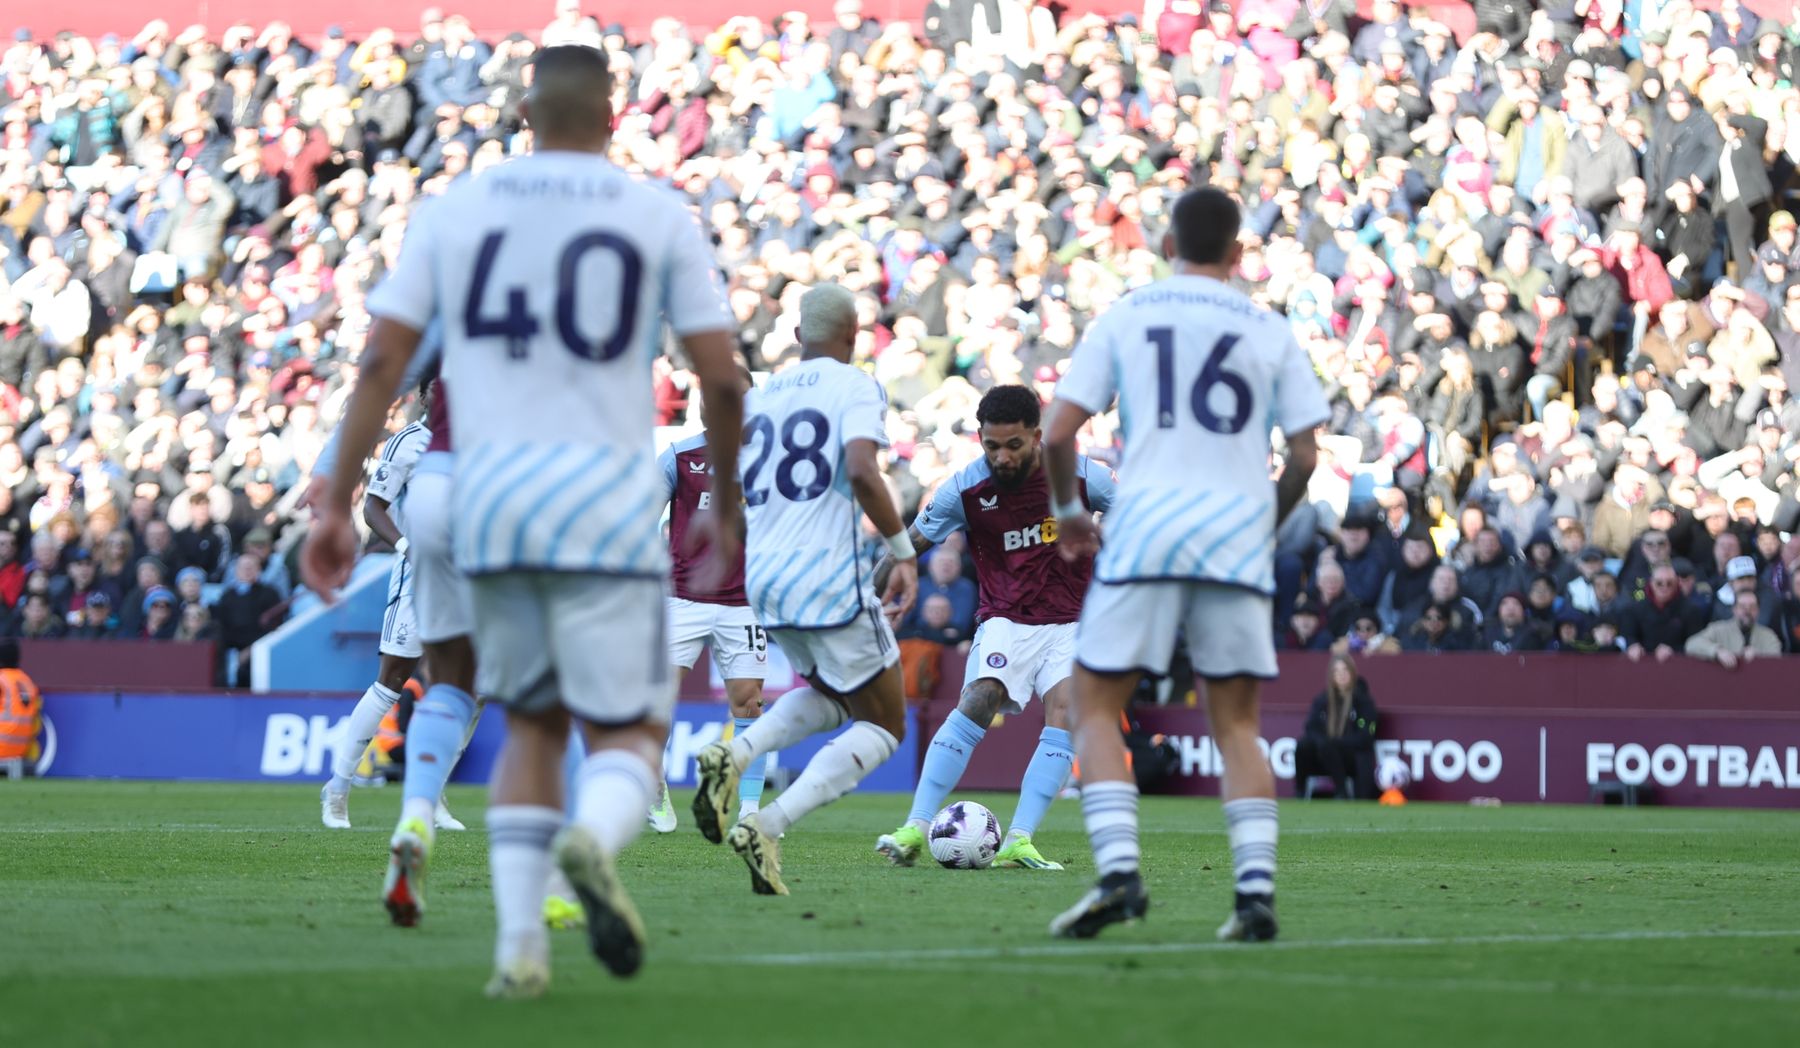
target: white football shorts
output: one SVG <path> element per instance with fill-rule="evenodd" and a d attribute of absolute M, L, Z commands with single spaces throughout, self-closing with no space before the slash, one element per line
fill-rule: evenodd
<path fill-rule="evenodd" d="M 415 574 L 407 557 L 395 555 L 391 566 L 385 607 L 378 650 L 381 655 L 416 659 L 422 655 L 423 649 L 416 622 L 415 595 Z"/>
<path fill-rule="evenodd" d="M 668 660 L 667 623 L 664 582 L 660 579 L 536 571 L 487 574 L 471 578 L 475 646 L 485 688 L 510 708 L 527 713 L 548 711 L 560 703 L 576 716 L 601 726 L 623 726 L 647 720 L 667 724 L 674 708 L 675 684 Z"/>
<path fill-rule="evenodd" d="M 1107 584 L 1096 580 L 1087 594 L 1080 621 L 1075 657 L 1082 666 L 1098 672 L 1125 672 L 1138 669 L 1157 675 L 1167 675 L 1178 631 L 1184 630 L 1191 660 L 1197 675 L 1212 680 L 1241 676 L 1274 679 L 1277 675 L 1272 623 L 1272 598 L 1250 590 L 1210 582 L 1175 580 Z"/>
<path fill-rule="evenodd" d="M 1005 689 L 1013 713 L 1023 712 L 1034 695 L 1042 696 L 1072 673 L 1078 628 L 1076 623 L 1037 625 L 1020 624 L 1005 618 L 990 618 L 978 625 L 968 657 L 964 686 L 983 678 L 997 680 Z"/>
<path fill-rule="evenodd" d="M 473 634 L 474 619 L 468 578 L 454 564 L 451 531 L 451 494 L 453 479 L 447 467 L 440 471 L 425 468 L 429 455 L 409 481 L 406 495 L 409 553 L 414 578 L 413 595 L 418 637 L 425 643 L 436 643 Z"/>
<path fill-rule="evenodd" d="M 815 678 L 838 695 L 848 695 L 865 687 L 899 660 L 898 644 L 886 619 L 878 607 L 869 606 L 848 625 L 822 630 L 772 629 L 767 632 L 787 657 L 796 675 L 808 679 Z"/>
<path fill-rule="evenodd" d="M 697 602 L 671 596 L 668 603 L 670 630 L 670 659 L 673 665 L 684 670 L 693 668 L 703 648 L 710 646 L 713 660 L 724 680 L 750 679 L 765 680 L 768 672 L 767 636 L 750 607 Z"/>

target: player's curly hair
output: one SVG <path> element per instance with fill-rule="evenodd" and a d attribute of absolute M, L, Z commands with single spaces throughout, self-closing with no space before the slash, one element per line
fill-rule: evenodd
<path fill-rule="evenodd" d="M 1018 423 L 1030 428 L 1038 427 L 1041 416 L 1041 404 L 1036 391 L 1022 385 L 999 385 L 990 389 L 981 399 L 977 408 L 977 420 L 980 425 Z"/>

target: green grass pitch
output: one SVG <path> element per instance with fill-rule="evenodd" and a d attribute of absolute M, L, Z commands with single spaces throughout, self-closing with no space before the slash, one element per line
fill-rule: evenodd
<path fill-rule="evenodd" d="M 687 820 L 676 835 L 642 837 L 621 864 L 653 935 L 646 969 L 632 981 L 611 980 L 586 954 L 579 933 L 557 933 L 551 995 L 530 1004 L 483 1000 L 493 932 L 479 790 L 457 789 L 450 800 L 472 832 L 440 835 L 421 928 L 390 928 L 377 899 L 398 789 L 355 791 L 350 833 L 321 830 L 314 787 L 0 782 L 0 1046 L 544 1045 L 1149 1045 L 1734 1045 L 1792 1044 L 1800 1011 L 1800 813 L 1414 805 L 1399 809 L 1284 801 L 1279 884 L 1283 939 L 1272 947 L 1214 944 L 1230 896 L 1230 863 L 1216 802 L 1152 798 L 1143 807 L 1150 920 L 1084 944 L 1049 940 L 1044 926 L 1088 885 L 1092 870 L 1075 803 L 1059 802 L 1037 840 L 1068 872 L 889 870 L 871 850 L 874 837 L 900 821 L 902 796 L 853 796 L 812 816 L 783 845 L 789 899 L 755 898 L 733 853 L 704 843 Z M 1011 797 L 973 795 L 1007 818 Z"/>

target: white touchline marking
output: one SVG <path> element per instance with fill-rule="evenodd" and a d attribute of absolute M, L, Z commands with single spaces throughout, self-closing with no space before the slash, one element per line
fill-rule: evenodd
<path fill-rule="evenodd" d="M 1242 944 L 1213 942 L 1183 943 L 1098 943 L 1050 944 L 1005 947 L 848 951 L 742 955 L 732 959 L 740 963 L 761 966 L 826 966 L 839 964 L 969 960 L 1003 960 L 1012 958 L 1190 954 L 1245 950 Z M 1404 938 L 1348 938 L 1310 941 L 1289 939 L 1256 946 L 1256 951 L 1271 950 L 1289 951 L 1511 945 L 1547 945 L 1580 942 L 1621 942 L 1731 939 L 1800 938 L 1800 930 L 1719 930 L 1651 930 L 1533 935 L 1509 934 Z"/>

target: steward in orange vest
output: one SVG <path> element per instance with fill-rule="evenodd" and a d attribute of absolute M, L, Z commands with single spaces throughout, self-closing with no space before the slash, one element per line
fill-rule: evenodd
<path fill-rule="evenodd" d="M 35 762 L 38 749 L 37 737 L 41 726 L 42 701 L 38 688 L 28 675 L 18 668 L 20 657 L 17 641 L 12 639 L 0 640 L 0 760 L 22 759 Z"/>

